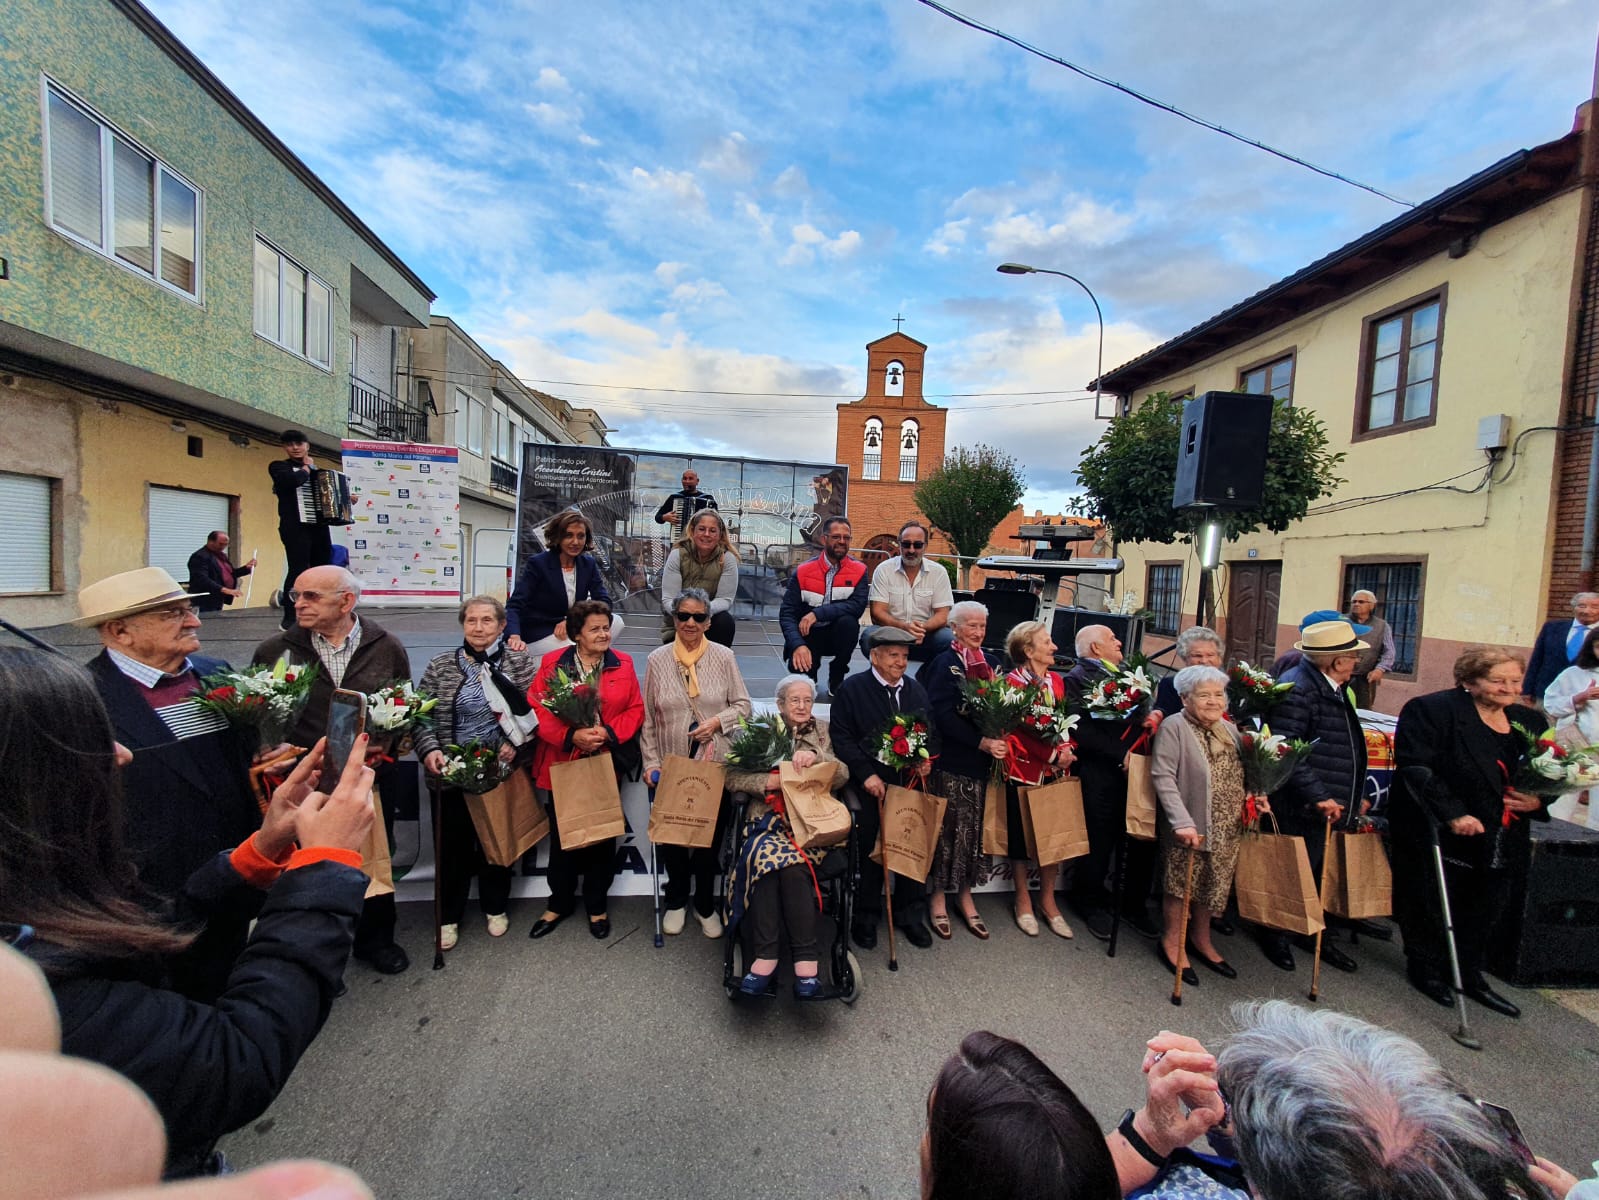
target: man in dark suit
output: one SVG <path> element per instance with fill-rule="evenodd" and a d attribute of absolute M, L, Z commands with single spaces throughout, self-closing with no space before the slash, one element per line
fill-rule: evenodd
<path fill-rule="evenodd" d="M 890 783 L 903 783 L 900 770 L 879 760 L 880 738 L 894 715 L 923 720 L 928 726 L 929 752 L 938 754 L 938 733 L 924 689 L 905 674 L 914 637 L 903 630 L 885 626 L 875 632 L 869 651 L 870 669 L 846 677 L 833 696 L 829 720 L 833 751 L 849 769 L 851 785 L 864 793 L 856 822 L 862 851 L 851 936 L 862 949 L 875 948 L 877 921 L 882 910 L 885 882 L 882 865 L 869 860 L 869 850 L 877 842 L 881 820 L 879 807 Z M 896 874 L 894 884 L 894 923 L 912 944 L 925 949 L 933 943 L 927 920 L 926 885 Z M 925 781 L 928 763 L 915 776 Z"/>
<path fill-rule="evenodd" d="M 188 588 L 193 596 L 196 610 L 202 612 L 217 612 L 243 594 L 237 582 L 244 576 L 252 573 L 258 561 L 254 557 L 247 563 L 237 566 L 232 563 L 227 553 L 230 537 L 225 531 L 217 530 L 209 534 L 205 544 L 191 555 L 188 561 Z"/>
<path fill-rule="evenodd" d="M 287 563 L 280 601 L 283 611 L 282 628 L 291 628 L 295 622 L 295 609 L 288 595 L 299 575 L 309 568 L 331 563 L 331 538 L 329 526 L 303 523 L 299 512 L 298 490 L 309 482 L 316 466 L 311 456 L 307 435 L 300 430 L 290 429 L 283 432 L 281 439 L 286 458 L 269 463 L 269 472 L 278 504 L 279 532 Z"/>
<path fill-rule="evenodd" d="M 1574 662 L 1588 633 L 1599 624 L 1599 592 L 1581 592 L 1572 598 L 1573 620 L 1557 619 L 1545 623 L 1538 636 L 1528 664 L 1525 680 L 1526 693 L 1521 697 L 1524 704 L 1541 706 L 1545 691 L 1557 676 Z"/>
<path fill-rule="evenodd" d="M 1272 733 L 1315 743 L 1309 755 L 1299 761 L 1287 782 L 1272 798 L 1272 809 L 1282 833 L 1303 838 L 1314 877 L 1321 878 L 1329 818 L 1342 828 L 1370 807 L 1364 796 L 1367 767 L 1366 745 L 1349 682 L 1361 652 L 1369 648 L 1348 622 L 1340 619 L 1314 623 L 1304 628 L 1296 646 L 1304 660 L 1282 677 L 1295 686 L 1271 714 Z M 1293 970 L 1295 964 L 1286 934 L 1266 929 L 1261 944 L 1267 959 L 1282 969 Z M 1332 944 L 1329 935 L 1322 936 L 1321 961 L 1344 971 L 1356 970 L 1356 961 Z M 1380 935 L 1380 929 L 1360 924 L 1359 928 Z M 1313 940 L 1302 939 L 1301 948 L 1313 948 Z"/>

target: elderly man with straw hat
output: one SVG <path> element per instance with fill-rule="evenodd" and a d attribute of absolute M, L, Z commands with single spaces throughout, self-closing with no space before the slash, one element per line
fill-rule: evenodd
<path fill-rule="evenodd" d="M 1364 796 L 1367 761 L 1364 733 L 1359 723 L 1349 682 L 1361 652 L 1370 649 L 1347 620 L 1333 619 L 1305 624 L 1295 645 L 1303 660 L 1281 678 L 1294 686 L 1271 716 L 1271 732 L 1290 738 L 1316 742 L 1311 752 L 1297 764 L 1293 774 L 1271 800 L 1282 833 L 1303 837 L 1316 879 L 1321 877 L 1328 819 L 1343 826 L 1370 807 Z M 1261 945 L 1268 960 L 1284 970 L 1294 970 L 1294 960 L 1285 934 L 1267 929 Z M 1323 937 L 1321 961 L 1344 971 L 1356 970 L 1356 961 Z"/>
<path fill-rule="evenodd" d="M 260 811 L 249 790 L 248 773 L 251 751 L 244 734 L 194 702 L 203 676 L 228 668 L 227 662 L 199 655 L 201 622 L 191 597 L 161 567 L 147 567 L 111 576 L 80 589 L 77 625 L 96 629 L 104 649 L 86 665 L 111 718 L 116 739 L 134 753 L 122 776 L 127 837 L 144 883 L 161 892 L 174 895 L 197 868 L 217 853 L 234 847 L 260 826 Z"/>

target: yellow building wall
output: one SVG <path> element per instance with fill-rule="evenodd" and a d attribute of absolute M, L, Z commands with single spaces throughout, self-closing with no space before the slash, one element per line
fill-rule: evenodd
<path fill-rule="evenodd" d="M 1480 479 L 1487 458 L 1476 447 L 1478 419 L 1489 414 L 1511 415 L 1510 441 L 1532 428 L 1558 424 L 1578 231 L 1579 195 L 1573 191 L 1486 231 L 1462 259 L 1440 255 L 1141 391 L 1237 390 L 1240 368 L 1293 350 L 1296 358 L 1292 401 L 1319 413 L 1333 448 L 1348 455 L 1338 472 L 1346 481 L 1323 504 L 1403 491 L 1470 471 L 1454 485 L 1470 487 Z M 1342 558 L 1386 554 L 1425 559 L 1417 679 L 1384 682 L 1377 707 L 1394 711 L 1408 696 L 1450 685 L 1452 660 L 1463 645 L 1489 643 L 1529 649 L 1542 620 L 1553 509 L 1555 435 L 1536 431 L 1521 442 L 1517 458 L 1498 467 L 1506 482 L 1472 495 L 1437 490 L 1305 518 L 1279 536 L 1263 531 L 1223 547 L 1223 561 L 1282 559 L 1278 650 L 1295 641 L 1299 617 L 1318 608 L 1341 608 Z M 1364 318 L 1441 286 L 1447 284 L 1434 426 L 1358 441 L 1353 439 Z M 1146 562 L 1185 558 L 1183 625 L 1193 623 L 1199 574 L 1190 548 L 1123 543 L 1124 586 L 1144 593 Z M 1217 579 L 1225 619 L 1226 572 Z"/>

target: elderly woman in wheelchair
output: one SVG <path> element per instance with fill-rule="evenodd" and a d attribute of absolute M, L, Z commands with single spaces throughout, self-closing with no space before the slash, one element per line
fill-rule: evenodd
<path fill-rule="evenodd" d="M 747 919 L 751 958 L 737 990 L 747 996 L 775 996 L 779 949 L 786 934 L 793 962 L 795 999 L 823 999 L 825 990 L 819 976 L 819 918 L 823 909 L 822 888 L 817 871 L 830 851 L 844 852 L 844 847 L 800 849 L 783 814 L 778 770 L 767 773 L 728 770 L 725 783 L 735 802 L 746 801 L 727 888 L 734 932 Z M 836 765 L 830 787 L 837 789 L 847 781 L 848 770 L 832 753 L 826 722 L 812 716 L 816 684 L 807 676 L 793 673 L 780 681 L 775 692 L 778 711 L 794 740 L 793 764 L 802 770 L 825 761 Z"/>

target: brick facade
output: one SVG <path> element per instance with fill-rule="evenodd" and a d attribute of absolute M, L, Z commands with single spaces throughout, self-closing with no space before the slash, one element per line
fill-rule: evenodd
<path fill-rule="evenodd" d="M 837 406 L 835 461 L 849 467 L 848 515 L 852 525 L 855 551 L 860 555 L 875 543 L 891 554 L 898 551 L 887 547 L 905 521 L 923 516 L 916 509 L 913 495 L 916 481 L 900 482 L 903 422 L 916 421 L 916 480 L 921 479 L 944 463 L 947 411 L 923 400 L 923 376 L 926 345 L 898 331 L 868 344 L 867 384 L 862 400 Z M 881 425 L 879 479 L 868 480 L 864 471 L 868 425 L 875 418 Z M 934 535 L 929 551 L 947 553 L 953 550 L 945 538 Z M 898 382 L 890 378 L 890 367 L 897 367 Z M 882 560 L 868 555 L 868 563 Z"/>

